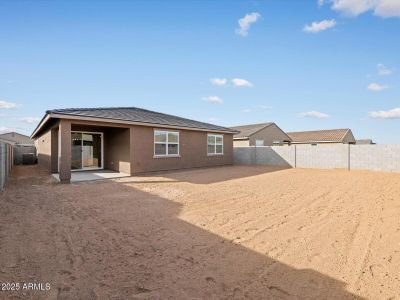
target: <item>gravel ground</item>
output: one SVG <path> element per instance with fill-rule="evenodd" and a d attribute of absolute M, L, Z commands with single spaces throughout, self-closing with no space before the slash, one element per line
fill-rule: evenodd
<path fill-rule="evenodd" d="M 400 174 L 331 170 L 280 169 L 262 166 L 237 166 L 164 173 L 106 181 L 64 185 L 55 183 L 51 177 L 36 166 L 15 167 L 4 192 L 0 194 L 0 282 L 37 283 L 50 283 L 50 290 L 39 291 L 26 288 L 13 292 L 0 290 L 0 299 L 262 299 L 400 299 Z"/>

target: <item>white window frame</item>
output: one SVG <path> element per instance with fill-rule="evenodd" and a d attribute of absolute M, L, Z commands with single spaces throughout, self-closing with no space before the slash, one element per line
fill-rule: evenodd
<path fill-rule="evenodd" d="M 224 135 L 222 134 L 209 134 L 211 133 L 207 134 L 207 155 L 209 156 L 224 155 Z M 209 137 L 213 137 L 214 139 L 214 151 L 213 153 L 209 153 L 208 150 L 208 145 L 209 147 L 208 140 Z M 221 145 L 222 147 L 222 153 L 216 153 L 217 145 Z M 221 137 L 222 139 L 222 144 L 218 144 L 216 143 L 216 139 L 217 137 Z"/>
<path fill-rule="evenodd" d="M 179 131 L 161 130 L 156 129 L 153 133 L 153 142 L 154 146 L 153 153 L 153 157 L 157 158 L 162 157 L 180 157 L 180 138 Z M 166 154 L 156 154 L 155 149 L 156 144 L 165 144 L 166 146 Z M 178 145 L 178 153 L 176 154 L 169 154 L 168 151 L 168 146 L 169 144 L 174 145 Z M 164 142 L 156 142 L 155 137 L 156 137 L 156 133 L 162 133 L 166 135 L 166 141 Z M 168 139 L 168 133 L 172 133 L 177 134 L 178 140 L 178 142 L 169 142 Z"/>

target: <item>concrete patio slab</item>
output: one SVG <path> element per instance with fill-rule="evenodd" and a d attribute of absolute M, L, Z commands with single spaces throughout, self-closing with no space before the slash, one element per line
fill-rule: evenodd
<path fill-rule="evenodd" d="M 111 170 L 90 170 L 86 171 L 81 171 L 71 172 L 71 183 L 76 182 L 93 181 L 98 180 L 113 179 L 117 178 L 130 177 L 130 175 L 126 173 L 113 171 Z M 57 173 L 52 175 L 55 179 L 59 181 L 59 174 Z"/>

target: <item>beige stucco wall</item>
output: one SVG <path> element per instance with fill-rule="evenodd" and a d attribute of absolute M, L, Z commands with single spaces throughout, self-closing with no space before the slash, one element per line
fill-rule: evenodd
<path fill-rule="evenodd" d="M 245 147 L 249 146 L 249 141 L 248 139 L 246 140 L 234 140 L 233 142 L 233 146 L 236 147 Z"/>
<path fill-rule="evenodd" d="M 283 142 L 284 140 L 288 140 L 289 138 L 277 125 L 273 124 L 271 124 L 271 125 L 265 128 L 254 134 L 249 138 L 249 142 L 250 146 L 255 146 L 256 144 L 256 140 L 264 140 L 264 146 L 272 146 L 274 141 L 279 141 Z"/>

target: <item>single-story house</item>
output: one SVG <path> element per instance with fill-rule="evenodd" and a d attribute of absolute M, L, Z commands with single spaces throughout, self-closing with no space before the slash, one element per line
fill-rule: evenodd
<path fill-rule="evenodd" d="M 30 137 L 35 140 L 38 153 L 38 163 L 53 173 L 58 173 L 61 182 L 69 182 L 71 177 L 71 171 L 106 169 L 132 174 L 166 170 L 213 166 L 228 165 L 233 163 L 233 134 L 237 132 L 228 128 L 134 107 L 125 108 L 100 108 L 58 109 L 48 110 Z"/>
<path fill-rule="evenodd" d="M 15 132 L 8 132 L 6 133 L 0 134 L 0 140 L 10 142 L 8 143 L 17 144 L 24 144 L 28 145 L 30 144 L 34 145 L 34 141 L 28 136 Z"/>
<path fill-rule="evenodd" d="M 377 143 L 374 143 L 372 139 L 357 139 L 356 141 L 356 145 L 373 145 Z"/>
<path fill-rule="evenodd" d="M 270 146 L 275 144 L 290 143 L 291 139 L 288 135 L 273 122 L 268 122 L 270 123 L 253 124 L 237 126 L 230 127 L 234 130 L 238 131 L 238 133 L 234 134 L 234 147 L 259 146 Z"/>
<path fill-rule="evenodd" d="M 324 130 L 308 131 L 290 132 L 286 132 L 292 140 L 292 144 L 325 144 L 330 143 L 328 144 L 336 143 L 351 144 L 355 144 L 356 141 L 352 133 L 351 129 L 338 129 Z"/>

